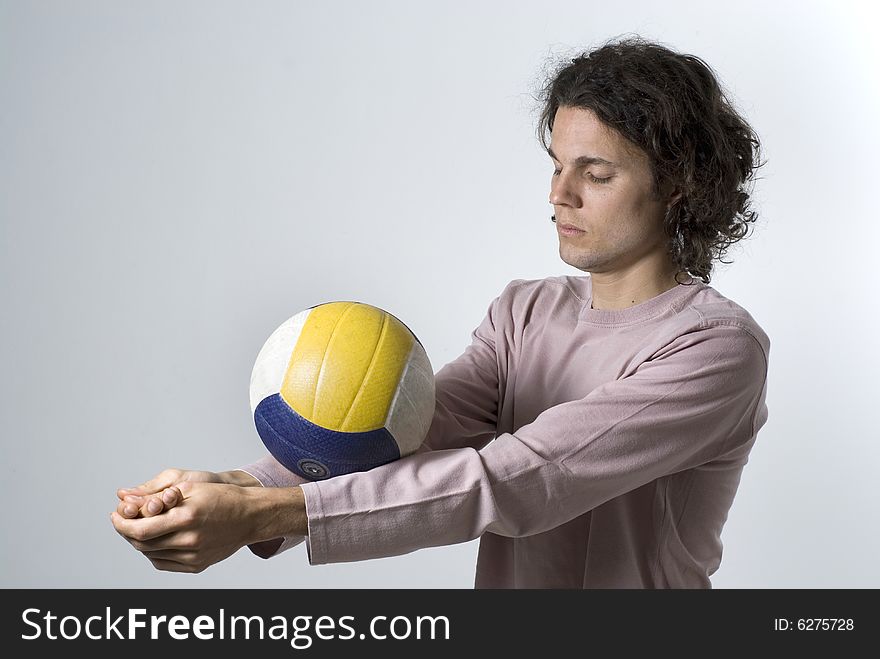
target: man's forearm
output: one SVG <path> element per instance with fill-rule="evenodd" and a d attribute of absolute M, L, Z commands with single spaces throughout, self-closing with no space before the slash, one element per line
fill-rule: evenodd
<path fill-rule="evenodd" d="M 250 542 L 259 542 L 284 537 L 308 535 L 308 524 L 305 507 L 305 501 L 302 489 L 298 486 L 281 488 L 273 487 L 249 490 L 249 514 L 252 515 L 254 536 Z"/>
<path fill-rule="evenodd" d="M 236 469 L 217 473 L 222 482 L 243 487 L 261 487 L 262 483 L 252 475 L 240 469 Z"/>

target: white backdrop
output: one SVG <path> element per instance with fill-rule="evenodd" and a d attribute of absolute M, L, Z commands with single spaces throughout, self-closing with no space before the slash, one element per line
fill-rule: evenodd
<path fill-rule="evenodd" d="M 811 2 L 487 2 L 15 2 L 0 2 L 0 315 L 2 480 L 0 586 L 472 587 L 477 541 L 363 563 L 308 566 L 304 545 L 266 562 L 244 551 L 198 575 L 159 573 L 115 533 L 108 519 L 117 487 L 139 483 L 167 466 L 221 470 L 244 464 L 265 454 L 249 413 L 248 387 L 253 358 L 271 331 L 294 312 L 325 300 L 354 299 L 380 306 L 403 318 L 424 343 L 435 371 L 462 352 L 492 299 L 511 279 L 582 273 L 561 262 L 547 198 L 552 165 L 535 140 L 535 91 L 549 62 L 631 32 L 705 59 L 762 140 L 767 163 L 755 188 L 756 233 L 729 253 L 735 263 L 718 267 L 710 285 L 748 309 L 771 337 L 767 424 L 760 433 L 722 537 L 725 553 L 713 587 L 880 587 L 877 478 L 878 448 L 878 308 L 876 180 L 880 135 L 876 62 L 880 60 L 871 3 Z"/>

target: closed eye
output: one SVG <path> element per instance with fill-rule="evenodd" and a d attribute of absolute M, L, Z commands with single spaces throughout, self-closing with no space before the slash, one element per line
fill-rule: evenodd
<path fill-rule="evenodd" d="M 588 178 L 593 182 L 599 184 L 605 184 L 609 182 L 613 177 L 599 178 L 592 175 L 591 173 L 587 172 Z M 553 170 L 553 176 L 558 176 L 561 172 L 561 170 Z"/>

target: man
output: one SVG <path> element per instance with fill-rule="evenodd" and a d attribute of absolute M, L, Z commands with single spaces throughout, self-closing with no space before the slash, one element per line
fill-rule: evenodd
<path fill-rule="evenodd" d="M 463 354 L 436 373 L 437 404 L 433 422 L 420 452 L 373 470 L 305 483 L 269 456 L 240 470 L 220 473 L 169 470 L 136 489 L 119 491 L 119 508 L 111 514 L 114 527 L 161 570 L 198 572 L 245 546 L 266 558 L 306 540 L 310 564 L 372 559 L 481 538 L 474 586 L 496 588 L 709 588 L 722 556 L 721 532 L 757 433 L 767 420 L 766 391 L 769 339 L 747 311 L 708 285 L 713 259 L 745 234 L 746 222 L 755 220 L 741 187 L 754 169 L 755 134 L 728 104 L 710 70 L 700 60 L 633 37 L 603 46 L 564 65 L 545 86 L 539 134 L 554 164 L 550 195 L 561 260 L 590 275 L 511 281 L 493 301 Z"/>

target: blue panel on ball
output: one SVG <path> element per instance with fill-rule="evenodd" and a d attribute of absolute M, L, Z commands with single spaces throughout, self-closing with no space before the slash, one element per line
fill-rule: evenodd
<path fill-rule="evenodd" d="M 388 431 L 384 428 L 366 432 L 342 432 L 325 429 L 303 418 L 284 401 L 278 393 L 266 398 L 258 404 L 254 412 L 255 426 L 262 440 L 271 454 L 286 468 L 310 480 L 319 480 L 343 474 L 366 470 L 400 458 L 398 445 Z"/>

